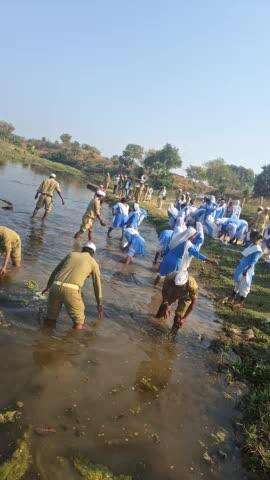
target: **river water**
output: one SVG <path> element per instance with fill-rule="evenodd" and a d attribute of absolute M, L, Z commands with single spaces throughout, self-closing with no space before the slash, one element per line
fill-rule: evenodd
<path fill-rule="evenodd" d="M 224 479 L 244 480 L 246 475 L 241 466 L 239 450 L 234 443 L 233 418 L 236 414 L 234 395 L 229 394 L 223 378 L 216 373 L 216 358 L 207 347 L 219 326 L 211 305 L 205 296 L 200 296 L 197 306 L 174 344 L 169 343 L 162 332 L 155 327 L 153 317 L 160 300 L 160 290 L 153 288 L 154 271 L 152 264 L 156 242 L 155 228 L 145 222 L 140 230 L 147 243 L 147 253 L 144 259 L 136 259 L 134 265 L 126 266 L 120 263 L 122 257 L 118 233 L 114 231 L 112 240 L 107 241 L 105 228 L 95 225 L 94 235 L 97 246 L 97 258 L 101 266 L 104 296 L 105 319 L 97 322 L 95 302 L 91 284 L 84 290 L 87 311 L 87 331 L 73 333 L 70 320 L 64 310 L 54 331 L 44 330 L 42 320 L 44 302 L 35 299 L 33 292 L 24 285 L 29 280 L 36 280 L 41 291 L 46 285 L 48 276 L 59 260 L 75 247 L 72 234 L 78 229 L 81 217 L 92 193 L 73 181 L 61 180 L 62 189 L 66 202 L 65 206 L 56 198 L 53 212 L 44 225 L 39 218 L 32 221 L 30 215 L 34 207 L 35 190 L 45 175 L 21 165 L 3 164 L 0 170 L 0 197 L 14 202 L 14 211 L 0 210 L 0 223 L 17 231 L 23 240 L 23 267 L 17 272 L 10 272 L 0 284 L 0 302 L 5 321 L 0 325 L 0 379 L 1 385 L 0 410 L 13 407 L 18 400 L 24 403 L 21 419 L 17 425 L 5 425 L 0 428 L 0 449 L 1 461 L 13 452 L 15 441 L 29 424 L 54 428 L 57 432 L 41 437 L 33 433 L 32 444 L 33 466 L 26 479 L 75 480 L 80 478 L 72 467 L 71 459 L 76 454 L 86 455 L 92 462 L 106 465 L 116 473 L 130 473 L 134 480 L 171 480 Z M 106 204 L 103 209 L 105 220 L 111 220 L 111 210 Z M 220 431 L 225 441 L 218 444 L 215 434 Z M 203 457 L 207 451 L 213 459 L 213 464 Z"/>

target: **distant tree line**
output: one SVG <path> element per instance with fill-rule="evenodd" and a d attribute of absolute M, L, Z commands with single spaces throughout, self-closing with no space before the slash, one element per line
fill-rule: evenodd
<path fill-rule="evenodd" d="M 5 121 L 0 121 L 0 139 L 7 141 L 24 148 L 45 158 L 83 170 L 86 174 L 110 172 L 111 174 L 118 173 L 127 174 L 138 178 L 142 173 L 146 173 L 149 179 L 149 184 L 155 188 L 163 186 L 171 188 L 173 184 L 172 169 L 181 167 L 182 161 L 178 148 L 168 143 L 158 150 L 153 149 L 145 151 L 141 145 L 131 143 L 125 147 L 121 155 L 114 155 L 110 158 L 104 157 L 96 147 L 87 143 L 80 144 L 77 140 L 72 140 L 72 136 L 68 133 L 64 133 L 55 141 L 51 141 L 44 137 L 40 139 L 28 139 L 15 134 L 15 126 Z M 200 166 L 191 165 L 187 169 L 187 177 L 196 181 L 205 181 L 219 193 L 224 194 L 234 191 L 247 195 L 252 194 L 270 196 L 270 164 L 264 167 L 261 173 L 255 176 L 253 170 L 244 167 L 226 163 L 222 157 L 207 162 Z"/>
<path fill-rule="evenodd" d="M 255 175 L 253 170 L 240 166 L 229 164 L 227 164 L 223 158 L 218 158 L 205 163 L 201 166 L 191 166 L 187 168 L 187 177 L 196 180 L 207 181 L 209 185 L 215 188 L 219 193 L 224 194 L 235 191 L 244 195 L 248 195 L 252 193 L 255 180 Z"/>

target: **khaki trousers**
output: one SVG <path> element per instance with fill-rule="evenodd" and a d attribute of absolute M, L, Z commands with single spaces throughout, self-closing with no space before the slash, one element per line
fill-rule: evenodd
<path fill-rule="evenodd" d="M 76 290 L 72 288 L 53 284 L 49 292 L 47 311 L 47 315 L 48 319 L 52 320 L 56 320 L 60 313 L 62 306 L 64 305 L 68 313 L 75 324 L 84 324 L 85 320 L 85 307 L 80 289 Z"/>

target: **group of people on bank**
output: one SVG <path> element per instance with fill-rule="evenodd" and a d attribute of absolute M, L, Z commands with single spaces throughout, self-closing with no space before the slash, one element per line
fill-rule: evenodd
<path fill-rule="evenodd" d="M 178 191 L 175 203 L 168 207 L 168 220 L 170 228 L 164 230 L 159 234 L 157 251 L 153 263 L 158 266 L 158 274 L 155 280 L 156 286 L 163 277 L 162 301 L 157 313 L 156 318 L 168 318 L 172 304 L 178 301 L 171 333 L 174 336 L 192 310 L 196 299 L 198 288 L 197 281 L 188 273 L 193 258 L 217 266 L 217 261 L 208 258 L 199 251 L 205 240 L 205 235 L 215 238 L 222 238 L 233 243 L 240 242 L 245 245 L 241 260 L 234 271 L 234 289 L 231 297 L 231 301 L 242 305 L 250 290 L 255 268 L 265 249 L 270 249 L 270 230 L 269 209 L 259 207 L 256 217 L 249 224 L 241 218 L 241 206 L 239 201 L 216 200 L 214 196 L 207 197 L 197 206 L 189 193 Z M 74 330 L 81 330 L 85 323 L 85 308 L 81 292 L 87 277 L 92 279 L 99 317 L 103 317 L 103 308 L 101 278 L 99 266 L 95 259 L 96 247 L 93 241 L 93 228 L 96 221 L 105 227 L 106 223 L 102 216 L 102 205 L 105 199 L 107 190 L 110 186 L 110 176 L 107 175 L 105 185 L 101 185 L 96 191 L 83 215 L 79 229 L 74 236 L 77 241 L 86 231 L 89 239 L 83 246 L 80 252 L 71 252 L 57 265 L 50 277 L 43 293 L 48 292 L 47 322 L 53 326 L 64 304 L 72 320 Z M 135 201 L 130 209 L 127 196 L 121 190 L 119 201 L 112 207 L 112 221 L 107 231 L 108 238 L 116 228 L 121 231 L 122 250 L 126 252 L 125 263 L 129 265 L 137 255 L 144 255 L 146 242 L 140 233 L 140 227 L 147 214 L 146 210 L 140 207 L 139 202 Z M 18 234 L 5 226 L 0 226 L 0 251 L 4 258 L 0 271 L 0 276 L 5 275 L 10 260 L 16 268 L 21 265 L 21 241 Z M 52 174 L 39 185 L 35 197 L 37 201 L 32 217 L 35 217 L 40 209 L 44 209 L 43 220 L 52 209 L 54 193 L 58 193 L 64 206 L 64 201 L 56 174 Z M 163 188 L 160 201 L 167 195 Z M 143 186 L 145 179 L 141 178 Z M 114 185 L 113 190 L 117 193 Z"/>

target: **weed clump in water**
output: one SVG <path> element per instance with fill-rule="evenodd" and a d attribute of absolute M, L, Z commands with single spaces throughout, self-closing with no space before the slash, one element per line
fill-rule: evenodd
<path fill-rule="evenodd" d="M 31 463 L 31 456 L 29 446 L 30 448 L 30 431 L 27 431 L 22 438 L 18 443 L 18 447 L 17 448 L 10 459 L 0 466 L 0 480 L 19 480 L 23 478 L 27 471 Z"/>
<path fill-rule="evenodd" d="M 74 465 L 76 469 L 85 480 L 132 480 L 132 477 L 128 475 L 114 475 L 106 466 L 93 464 L 87 460 L 83 458 L 79 457 L 74 457 Z M 0 476 L 0 480 L 2 480 L 1 478 Z"/>

